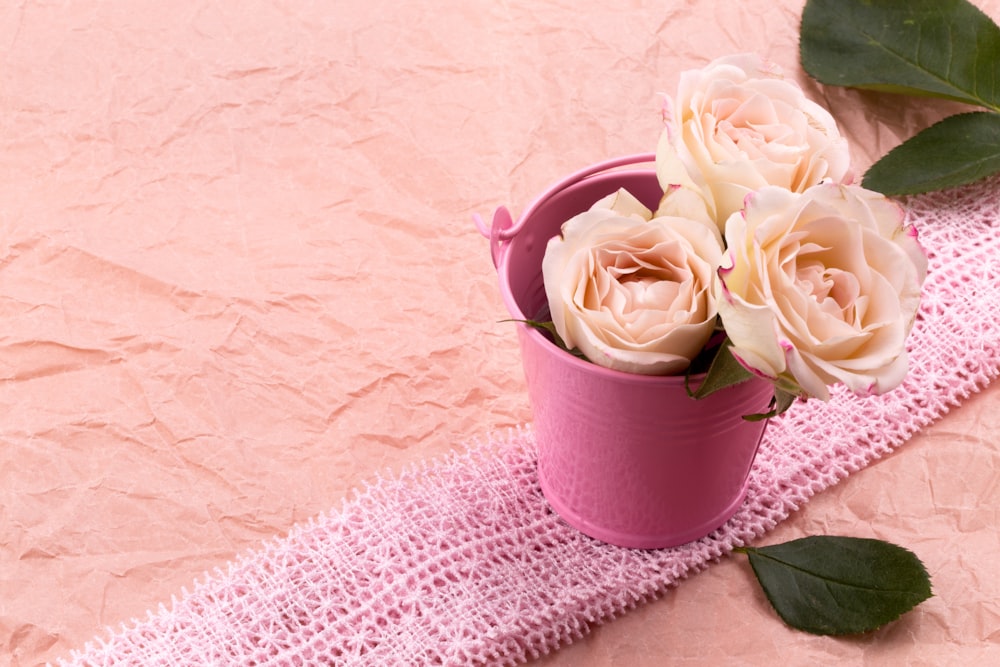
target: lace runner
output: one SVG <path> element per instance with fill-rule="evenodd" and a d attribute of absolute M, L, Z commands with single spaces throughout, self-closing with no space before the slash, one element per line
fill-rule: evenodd
<path fill-rule="evenodd" d="M 740 545 L 759 537 L 816 494 L 887 453 L 996 377 L 1000 368 L 1000 180 L 912 199 L 907 203 L 931 261 L 921 309 L 911 337 L 911 372 L 901 388 L 881 397 L 860 398 L 839 390 L 829 402 L 800 404 L 770 425 L 754 466 L 747 500 L 733 519 L 710 536 L 678 548 L 650 551 L 624 549 L 599 543 L 566 526 L 548 507 L 536 483 L 534 446 L 529 429 L 495 435 L 461 453 L 422 465 L 396 477 L 378 479 L 335 511 L 319 517 L 215 572 L 168 604 L 74 653 L 62 665 L 390 665 L 517 664 L 580 638 L 587 630 L 663 593 L 672 584 Z"/>

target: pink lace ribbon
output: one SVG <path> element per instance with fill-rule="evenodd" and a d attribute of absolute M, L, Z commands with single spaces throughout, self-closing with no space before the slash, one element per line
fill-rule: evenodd
<path fill-rule="evenodd" d="M 734 519 L 708 537 L 672 550 L 644 551 L 623 549 L 596 542 L 571 529 L 550 511 L 536 483 L 534 445 L 528 430 L 496 435 L 462 453 L 417 467 L 395 478 L 379 479 L 335 511 L 317 518 L 210 575 L 181 597 L 74 653 L 61 665 L 179 665 L 266 664 L 417 665 L 516 664 L 581 637 L 588 629 L 662 593 L 670 585 L 739 545 L 757 538 L 819 492 L 894 449 L 1000 374 L 1000 181 L 994 179 L 978 185 L 913 199 L 907 204 L 932 260 L 920 314 L 911 339 L 911 371 L 903 386 L 885 396 L 861 399 L 840 390 L 828 404 L 814 401 L 793 408 L 769 427 L 754 467 L 747 501 Z"/>

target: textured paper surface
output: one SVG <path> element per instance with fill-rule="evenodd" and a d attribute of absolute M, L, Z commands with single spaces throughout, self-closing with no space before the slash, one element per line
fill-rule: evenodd
<path fill-rule="evenodd" d="M 327 509 L 380 470 L 397 469 L 530 419 L 514 332 L 506 323 L 485 243 L 470 218 L 505 203 L 517 211 L 556 177 L 608 156 L 650 151 L 660 130 L 657 93 L 673 91 L 679 71 L 733 51 L 756 50 L 778 63 L 833 112 L 853 144 L 858 173 L 888 148 L 958 106 L 819 87 L 796 66 L 799 1 L 645 3 L 619 10 L 599 3 L 348 1 L 332 4 L 103 2 L 57 7 L 31 1 L 0 9 L 0 226 L 0 661 L 27 666 L 54 659 L 174 596 L 204 573 Z M 890 457 L 818 496 L 768 536 L 770 542 L 818 531 L 880 537 L 910 546 L 928 563 L 937 595 L 900 623 L 856 641 L 814 638 L 787 630 L 772 615 L 741 559 L 728 559 L 542 662 L 569 665 L 865 663 L 974 664 L 996 654 L 1000 625 L 995 561 L 1000 483 L 1000 391 L 994 386 Z M 996 21 L 1000 16 L 997 0 L 976 0 Z"/>
<path fill-rule="evenodd" d="M 995 179 L 966 188 L 909 200 L 910 217 L 930 258 L 923 299 L 909 342 L 911 368 L 899 391 L 863 399 L 837 387 L 830 401 L 802 403 L 769 424 L 750 473 L 746 498 L 732 518 L 710 534 L 673 549 L 623 549 L 585 537 L 553 512 L 541 491 L 535 445 L 527 428 L 497 435 L 462 455 L 427 460 L 397 477 L 379 477 L 352 499 L 220 569 L 143 619 L 74 653 L 64 667 L 184 666 L 194 664 L 339 664 L 359 667 L 390 665 L 512 665 L 550 653 L 586 635 L 588 631 L 658 597 L 740 545 L 754 543 L 816 495 L 885 456 L 1000 375 L 1000 328 L 994 314 L 1000 306 L 1000 266 L 991 260 L 1000 254 L 1000 191 Z"/>

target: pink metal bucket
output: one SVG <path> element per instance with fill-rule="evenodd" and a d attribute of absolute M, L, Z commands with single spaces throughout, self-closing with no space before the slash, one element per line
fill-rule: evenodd
<path fill-rule="evenodd" d="M 607 369 L 577 358 L 557 347 L 539 330 L 519 323 L 518 332 L 538 448 L 540 487 L 557 514 L 586 535 L 620 546 L 646 548 L 675 546 L 704 536 L 727 521 L 744 501 L 751 466 L 767 422 L 747 422 L 742 416 L 765 411 L 773 391 L 769 382 L 754 379 L 697 401 L 686 395 L 683 377 L 640 376 Z M 654 210 L 662 193 L 652 169 L 616 169 L 653 161 L 654 155 L 635 155 L 595 165 L 552 185 L 526 210 L 515 226 L 506 208 L 497 209 L 490 229 L 477 219 L 480 231 L 489 238 L 503 298 L 513 319 L 536 319 L 547 307 L 540 267 L 548 239 L 558 234 L 562 223 L 622 186 Z"/>

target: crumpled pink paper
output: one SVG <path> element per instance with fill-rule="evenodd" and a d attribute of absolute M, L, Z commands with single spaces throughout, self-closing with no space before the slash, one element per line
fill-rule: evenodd
<path fill-rule="evenodd" d="M 396 478 L 379 478 L 351 500 L 215 572 L 143 619 L 78 651 L 62 667 L 228 664 L 458 665 L 473 664 L 512 665 L 550 653 L 654 598 L 742 544 L 757 541 L 811 498 L 894 450 L 1000 375 L 1000 334 L 994 314 L 1000 303 L 1000 267 L 988 260 L 1000 254 L 1000 196 L 996 178 L 978 185 L 910 200 L 910 217 L 929 255 L 929 272 L 909 346 L 911 370 L 897 391 L 863 399 L 838 386 L 829 402 L 809 401 L 769 423 L 749 476 L 747 498 L 730 520 L 707 536 L 672 549 L 622 549 L 588 538 L 558 517 L 540 491 L 535 441 L 526 430 L 494 437 L 466 454 L 425 462 Z"/>
<path fill-rule="evenodd" d="M 799 1 L 640 3 L 625 10 L 599 3 L 370 1 L 286 5 L 276 2 L 119 3 L 110 0 L 56 8 L 31 0 L 0 9 L 0 175 L 0 664 L 34 665 L 69 654 L 109 627 L 141 617 L 207 573 L 328 509 L 381 470 L 397 470 L 531 419 L 514 332 L 506 322 L 485 243 L 470 218 L 505 203 L 516 212 L 560 175 L 611 156 L 650 151 L 659 133 L 659 93 L 672 91 L 679 71 L 735 51 L 756 50 L 782 67 L 835 115 L 852 144 L 857 172 L 904 138 L 960 106 L 823 87 L 808 80 L 797 64 Z M 856 640 L 816 638 L 785 630 L 749 584 L 745 563 L 729 558 L 653 603 L 633 611 L 546 659 L 563 664 L 673 664 L 883 662 L 904 654 L 915 664 L 989 663 L 1000 633 L 995 576 L 999 392 L 994 387 L 973 398 L 887 459 L 814 498 L 767 537 L 776 541 L 808 532 L 838 532 L 887 538 L 917 550 L 930 566 L 937 596 L 887 632 Z M 1000 16 L 997 0 L 975 0 L 994 20 Z"/>

